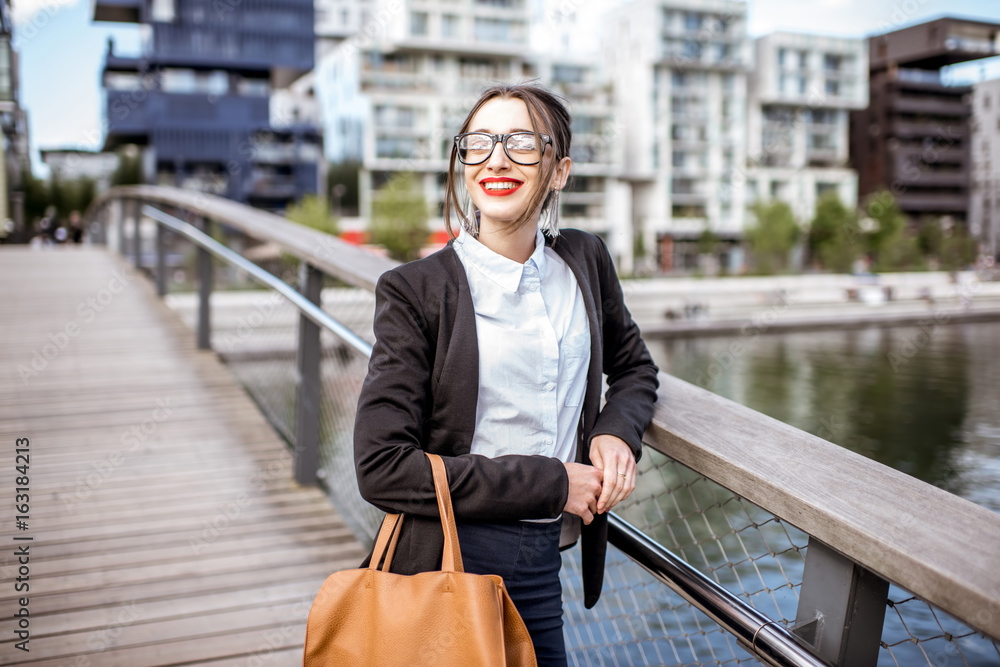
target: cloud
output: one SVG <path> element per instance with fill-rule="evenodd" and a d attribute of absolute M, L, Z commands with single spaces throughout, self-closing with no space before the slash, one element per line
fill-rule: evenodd
<path fill-rule="evenodd" d="M 81 0 L 18 0 L 12 4 L 11 9 L 12 18 L 15 28 L 15 34 L 18 29 L 29 29 L 33 26 L 37 28 L 47 22 L 53 14 L 66 7 L 74 6 Z"/>

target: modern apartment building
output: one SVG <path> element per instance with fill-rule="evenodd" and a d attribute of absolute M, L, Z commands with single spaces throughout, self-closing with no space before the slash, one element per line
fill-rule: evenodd
<path fill-rule="evenodd" d="M 866 43 L 861 39 L 847 39 L 795 33 L 779 32 L 756 39 L 756 62 L 749 79 L 748 134 L 748 159 L 744 177 L 747 204 L 777 200 L 788 202 L 800 223 L 807 224 L 814 216 L 817 201 L 828 192 L 836 193 L 847 207 L 857 206 L 857 174 L 849 165 L 849 111 L 867 108 L 868 102 Z"/>
<path fill-rule="evenodd" d="M 102 72 L 107 104 L 104 121 L 106 151 L 132 143 L 142 148 L 145 179 L 150 182 L 203 190 L 271 210 L 282 210 L 288 203 L 317 190 L 322 162 L 321 136 L 317 127 L 292 111 L 287 116 L 271 113 L 271 93 L 286 87 L 314 67 L 314 8 L 311 0 L 95 0 L 93 20 L 139 23 L 150 31 L 144 52 L 138 57 L 120 56 L 110 43 Z"/>
<path fill-rule="evenodd" d="M 982 249 L 996 259 L 1000 259 L 1000 78 L 975 84 L 973 88 L 971 135 L 972 180 L 969 223 L 971 233 L 980 239 Z"/>
<path fill-rule="evenodd" d="M 21 176 L 22 170 L 30 168 L 29 157 L 27 114 L 19 103 L 19 89 L 17 53 L 12 47 L 14 29 L 8 0 L 0 0 L 0 237 L 24 238 L 28 231 L 25 227 L 26 223 L 30 225 L 32 221 L 25 221 L 23 207 L 24 194 Z"/>
<path fill-rule="evenodd" d="M 492 82 L 538 80 L 567 98 L 574 119 L 572 155 L 575 175 L 562 198 L 562 225 L 584 228 L 603 235 L 619 257 L 631 253 L 628 191 L 616 179 L 624 152 L 616 137 L 622 130 L 615 125 L 609 90 L 596 63 L 566 56 L 532 55 L 529 49 L 529 8 L 527 0 L 400 0 L 394 13 L 375 3 L 361 33 L 349 37 L 319 61 L 315 83 L 322 110 L 330 160 L 361 158 L 361 218 L 369 218 L 372 200 L 397 173 L 414 172 L 431 208 L 431 228 L 443 232 L 442 208 L 446 173 L 454 136 L 481 91 Z"/>
<path fill-rule="evenodd" d="M 69 181 L 85 178 L 93 181 L 98 192 L 105 190 L 110 187 L 112 177 L 119 164 L 119 156 L 109 152 L 100 152 L 76 149 L 43 149 L 39 151 L 43 163 L 48 165 L 52 173 L 58 174 L 61 179 Z"/>
<path fill-rule="evenodd" d="M 635 0 L 609 13 L 604 23 L 604 57 L 614 84 L 615 112 L 624 131 L 616 140 L 625 145 L 623 176 L 632 189 L 632 222 L 636 235 L 641 235 L 646 251 L 664 271 L 697 269 L 704 245 L 698 241 L 711 237 L 719 240 L 716 255 L 723 268 L 738 270 L 743 262 L 738 247 L 744 228 L 745 187 L 733 187 L 742 176 L 747 154 L 747 82 L 752 50 L 746 28 L 746 3 L 729 0 Z"/>
<path fill-rule="evenodd" d="M 970 144 L 971 86 L 946 86 L 941 77 L 941 67 L 999 54 L 1000 24 L 950 18 L 944 18 L 869 38 L 869 107 L 851 115 L 851 160 L 859 175 L 859 195 L 863 197 L 884 188 L 891 191 L 903 212 L 913 221 L 926 217 L 944 218 L 963 225 L 968 220 L 971 179 Z"/>

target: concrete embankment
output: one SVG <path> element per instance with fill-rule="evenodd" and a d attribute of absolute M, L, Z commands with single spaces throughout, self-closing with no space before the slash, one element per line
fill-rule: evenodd
<path fill-rule="evenodd" d="M 925 272 L 889 274 L 874 276 L 822 275 L 702 279 L 690 278 L 665 278 L 623 281 L 622 285 L 628 307 L 646 337 L 688 337 L 856 327 L 1000 320 L 1000 280 L 989 281 L 971 271 L 955 274 Z M 212 295 L 212 327 L 218 350 L 225 355 L 271 354 L 277 346 L 294 353 L 298 313 L 278 296 L 264 291 L 216 292 Z M 370 341 L 373 296 L 358 288 L 331 288 L 323 290 L 323 306 L 331 315 Z M 197 294 L 170 294 L 166 300 L 191 327 L 196 326 Z"/>
<path fill-rule="evenodd" d="M 901 273 L 876 275 L 817 275 L 704 279 L 691 278 L 624 281 L 623 287 L 630 310 L 646 337 L 689 337 L 835 328 L 848 328 L 1000 320 L 1000 272 L 969 272 L 953 274 L 942 272 Z"/>

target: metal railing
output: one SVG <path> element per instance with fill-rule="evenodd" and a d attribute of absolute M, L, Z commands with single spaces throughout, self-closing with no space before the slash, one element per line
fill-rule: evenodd
<path fill-rule="evenodd" d="M 1000 579 L 989 570 L 1000 550 L 1000 516 L 669 376 L 661 375 L 661 401 L 648 432 L 636 491 L 611 519 L 611 540 L 631 561 L 610 550 L 605 594 L 596 609 L 584 613 L 577 579 L 578 549 L 564 552 L 563 580 L 568 642 L 572 664 L 737 664 L 755 659 L 735 649 L 731 642 L 771 665 L 836 665 L 915 664 L 994 664 L 1000 657 L 996 636 L 1000 635 Z M 370 346 L 371 291 L 379 274 L 393 264 L 317 232 L 217 197 L 167 188 L 119 188 L 99 198 L 88 216 L 106 218 L 99 234 L 152 270 L 161 296 L 167 294 L 166 230 L 197 245 L 192 264 L 200 274 L 198 304 L 188 303 L 201 348 L 218 350 L 296 452 L 296 478 L 303 483 L 322 482 L 344 517 L 361 537 L 370 540 L 380 515 L 359 498 L 354 477 L 351 441 L 354 409 Z M 211 253 L 275 290 L 285 304 L 256 319 L 228 317 L 213 329 L 211 287 L 221 268 L 212 266 Z M 211 238 L 222 228 L 276 244 L 299 262 L 299 292 Z M 142 254 L 139 200 L 194 216 L 197 226 L 150 206 L 141 210 L 156 227 L 156 256 Z M 323 274 L 336 276 L 353 287 L 321 287 Z M 248 325 L 251 334 L 237 336 L 243 347 L 223 343 Z M 337 320 L 321 309 L 324 302 L 337 309 Z M 295 373 L 288 374 L 289 358 L 297 360 Z"/>

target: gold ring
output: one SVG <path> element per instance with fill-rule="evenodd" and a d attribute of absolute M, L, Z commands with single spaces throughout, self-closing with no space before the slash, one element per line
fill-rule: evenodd
<path fill-rule="evenodd" d="M 623 479 L 627 479 L 627 475 L 624 473 L 617 473 L 618 475 L 619 476 L 623 478 Z"/>

